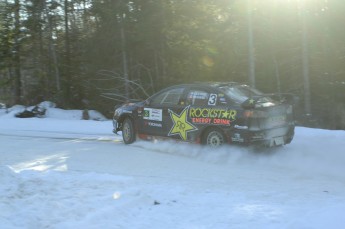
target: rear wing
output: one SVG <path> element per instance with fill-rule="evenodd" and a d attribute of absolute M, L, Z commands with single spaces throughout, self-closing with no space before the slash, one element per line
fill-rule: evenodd
<path fill-rule="evenodd" d="M 255 107 L 256 104 L 271 102 L 267 99 L 262 99 L 264 98 L 268 98 L 274 101 L 270 101 L 272 102 L 277 102 L 285 104 L 296 105 L 299 101 L 299 97 L 291 93 L 273 93 L 269 94 L 265 94 L 252 96 L 245 101 L 241 104 L 243 108 L 247 109 L 251 109 Z"/>

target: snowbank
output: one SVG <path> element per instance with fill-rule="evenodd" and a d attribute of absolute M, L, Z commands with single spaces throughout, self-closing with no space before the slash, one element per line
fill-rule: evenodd
<path fill-rule="evenodd" d="M 65 110 L 58 108 L 56 108 L 56 104 L 52 102 L 48 101 L 45 101 L 37 105 L 40 108 L 45 110 L 45 115 L 42 117 L 46 118 L 50 118 L 68 120 L 79 120 L 83 119 L 83 110 Z M 35 107 L 36 106 L 31 106 L 27 107 L 20 105 L 15 105 L 15 106 L 8 108 L 0 109 L 0 118 L 11 118 L 15 117 L 15 115 L 20 113 L 26 110 L 30 111 L 34 109 Z M 107 118 L 99 112 L 94 110 L 88 110 L 88 115 L 90 120 L 104 121 L 108 119 Z"/>
<path fill-rule="evenodd" d="M 112 124 L 110 120 L 100 122 L 91 120 L 78 120 L 82 111 L 65 111 L 52 107 L 47 108 L 47 118 L 32 118 L 26 119 L 14 118 L 13 113 L 24 107 L 15 107 L 8 113 L 0 115 L 0 228 L 56 229 L 81 228 L 119 228 L 152 229 L 171 228 L 177 229 L 194 228 L 240 229 L 253 228 L 284 228 L 337 229 L 345 226 L 345 153 L 345 131 L 330 131 L 297 127 L 295 137 L 291 144 L 282 147 L 259 152 L 247 147 L 225 146 L 216 150 L 191 144 L 171 142 L 145 142 L 139 141 L 131 145 L 124 145 L 120 136 L 112 134 Z"/>

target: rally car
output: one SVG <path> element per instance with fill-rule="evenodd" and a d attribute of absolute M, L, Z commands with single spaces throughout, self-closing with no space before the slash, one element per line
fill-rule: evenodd
<path fill-rule="evenodd" d="M 122 131 L 123 140 L 125 144 L 133 143 L 137 138 L 146 139 L 166 138 L 203 144 L 216 147 L 228 143 L 232 144 L 236 143 L 248 145 L 252 144 L 271 147 L 289 144 L 293 138 L 295 125 L 293 111 L 293 105 L 281 94 L 264 94 L 244 84 L 229 82 L 227 83 L 203 83 L 176 85 L 162 90 L 144 101 L 123 104 L 122 106 L 116 107 L 113 119 L 113 132 Z"/>

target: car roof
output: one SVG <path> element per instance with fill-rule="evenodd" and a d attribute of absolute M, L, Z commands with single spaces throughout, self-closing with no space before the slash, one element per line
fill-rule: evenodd
<path fill-rule="evenodd" d="M 234 82 L 217 82 L 211 81 L 213 82 L 200 82 L 181 84 L 172 85 L 169 87 L 167 87 L 157 92 L 150 96 L 150 98 L 151 98 L 164 91 L 166 91 L 175 88 L 183 87 L 187 88 L 192 87 L 200 87 L 206 89 L 206 88 L 210 90 L 211 89 L 213 89 L 218 90 L 220 86 L 221 87 L 230 86 L 228 87 L 237 86 L 241 86 L 246 84 Z"/>
<path fill-rule="evenodd" d="M 212 88 L 217 88 L 227 86 L 234 86 L 245 85 L 240 83 L 234 82 L 194 82 L 196 83 L 182 84 L 178 85 L 174 85 L 173 87 L 177 87 L 181 86 L 190 87 L 196 86 Z"/>

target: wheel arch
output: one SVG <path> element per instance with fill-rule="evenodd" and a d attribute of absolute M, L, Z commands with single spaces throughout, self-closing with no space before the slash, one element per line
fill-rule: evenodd
<path fill-rule="evenodd" d="M 123 114 L 119 117 L 117 121 L 120 129 L 122 130 L 122 126 L 125 119 L 128 118 L 130 118 L 135 124 L 135 120 L 133 116 L 129 114 L 125 114 L 127 113 Z"/>

